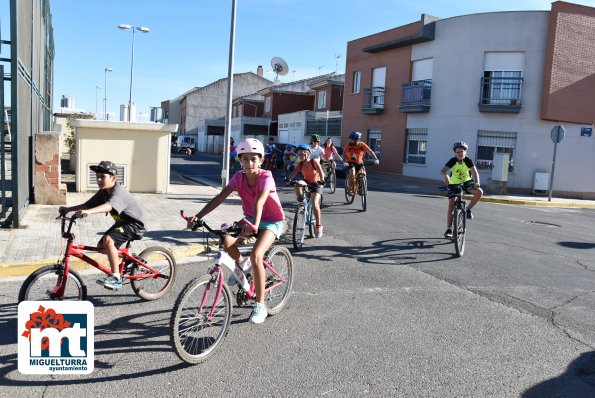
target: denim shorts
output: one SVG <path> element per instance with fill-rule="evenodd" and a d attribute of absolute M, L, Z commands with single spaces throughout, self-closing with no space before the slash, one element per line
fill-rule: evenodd
<path fill-rule="evenodd" d="M 285 224 L 284 221 L 269 222 L 261 221 L 259 225 L 259 231 L 262 230 L 267 230 L 272 231 L 278 240 L 280 237 L 283 233 L 285 228 Z M 247 216 L 245 216 L 246 219 L 252 223 L 254 222 L 254 218 Z"/>

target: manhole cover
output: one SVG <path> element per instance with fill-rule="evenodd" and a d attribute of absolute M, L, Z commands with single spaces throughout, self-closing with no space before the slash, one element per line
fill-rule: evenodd
<path fill-rule="evenodd" d="M 533 225 L 537 225 L 549 227 L 561 227 L 561 226 L 556 224 L 544 222 L 533 220 L 528 220 L 526 221 L 522 221 L 523 223 Z"/>

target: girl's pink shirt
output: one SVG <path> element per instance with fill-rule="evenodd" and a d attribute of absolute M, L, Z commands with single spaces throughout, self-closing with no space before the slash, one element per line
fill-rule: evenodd
<path fill-rule="evenodd" d="M 262 211 L 261 221 L 268 222 L 274 222 L 281 221 L 285 219 L 284 213 L 276 189 L 276 185 L 273 177 L 270 171 L 260 169 L 259 172 L 256 185 L 251 187 L 248 183 L 245 173 L 242 171 L 235 173 L 229 183 L 230 187 L 237 191 L 241 199 L 242 203 L 243 214 L 246 216 L 254 217 L 254 207 L 260 191 L 269 190 L 269 195 L 264 204 Z"/>

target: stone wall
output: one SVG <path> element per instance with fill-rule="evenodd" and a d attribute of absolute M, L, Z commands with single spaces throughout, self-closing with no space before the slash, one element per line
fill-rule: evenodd
<path fill-rule="evenodd" d="M 66 185 L 61 183 L 60 154 L 60 133 L 36 133 L 35 140 L 35 158 L 34 181 L 34 201 L 37 204 L 56 205 L 66 204 Z"/>

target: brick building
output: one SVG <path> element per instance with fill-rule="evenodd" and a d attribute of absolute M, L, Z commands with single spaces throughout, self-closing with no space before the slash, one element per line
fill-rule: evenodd
<path fill-rule="evenodd" d="M 550 131 L 559 122 L 566 128 L 566 138 L 558 145 L 554 187 L 556 195 L 595 198 L 595 180 L 591 172 L 595 167 L 595 138 L 592 133 L 595 114 L 595 8 L 557 1 L 549 11 L 495 12 L 460 16 L 444 19 L 423 15 L 420 21 L 348 42 L 342 132 L 343 141 L 352 130 L 361 130 L 366 141 L 381 156 L 381 165 L 375 170 L 434 180 L 439 180 L 439 171 L 452 153 L 452 142 L 462 140 L 469 144 L 469 155 L 479 168 L 483 185 L 494 183 L 494 170 L 505 171 L 497 177 L 505 181 L 509 191 L 528 192 L 535 188 L 536 175 L 550 172 L 554 144 L 550 138 Z"/>

